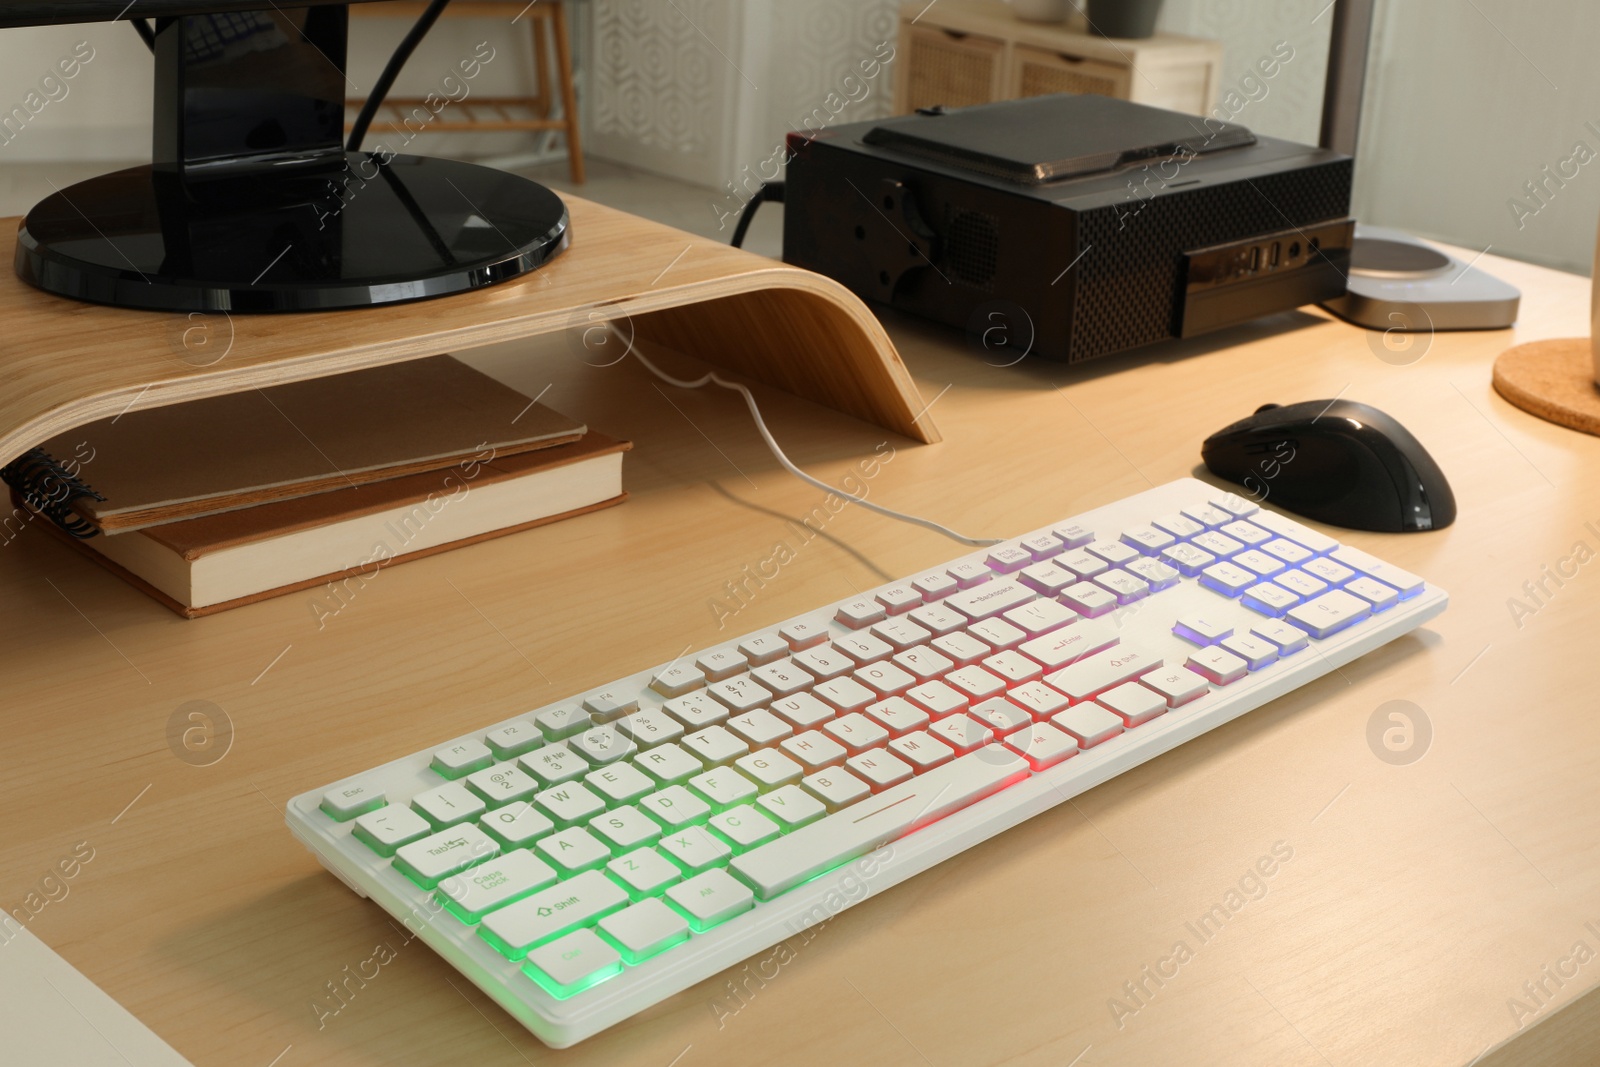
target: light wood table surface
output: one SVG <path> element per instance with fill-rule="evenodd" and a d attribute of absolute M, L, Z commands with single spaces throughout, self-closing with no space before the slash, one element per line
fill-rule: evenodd
<path fill-rule="evenodd" d="M 604 431 L 632 437 L 626 506 L 385 571 L 320 628 L 306 593 L 187 623 L 33 529 L 0 547 L 0 675 L 6 732 L 0 794 L 0 902 L 15 912 L 83 841 L 94 856 L 27 925 L 198 1065 L 407 1064 L 429 1065 L 972 1064 L 1461 1067 L 1517 1032 L 1512 997 L 1534 1009 L 1515 1041 L 1482 1064 L 1594 1063 L 1600 935 L 1600 737 L 1594 644 L 1600 633 L 1600 564 L 1586 564 L 1519 626 L 1507 602 L 1583 542 L 1600 549 L 1600 442 L 1512 410 L 1489 387 L 1492 357 L 1514 341 L 1587 332 L 1588 281 L 1490 257 L 1480 265 L 1523 288 L 1522 323 L 1515 331 L 1437 335 L 1419 361 L 1380 360 L 1381 339 L 1310 310 L 1092 365 L 993 367 L 957 335 L 891 316 L 887 324 L 946 438 L 925 446 L 762 386 L 773 430 L 801 465 L 837 480 L 887 439 L 895 456 L 869 484 L 874 498 L 981 535 L 1020 532 L 1196 471 L 1202 437 L 1263 404 L 1341 395 L 1386 409 L 1426 443 L 1455 485 L 1461 518 L 1445 532 L 1344 537 L 1447 588 L 1452 606 L 1427 627 L 835 917 L 760 980 L 729 971 L 563 1053 L 544 1048 L 425 948 L 321 869 L 283 826 L 287 797 L 504 717 L 946 559 L 962 550 L 932 534 L 847 508 L 720 632 L 711 604 L 823 496 L 777 468 L 735 395 L 661 389 L 635 365 L 589 366 L 561 335 L 477 349 L 470 361 Z M 1368 719 L 1391 700 L 1412 701 L 1432 724 L 1426 756 L 1404 767 L 1382 762 L 1367 745 Z M 173 712 L 197 699 L 216 704 L 232 723 L 231 747 L 218 763 L 192 766 L 168 744 Z M 1206 943 L 1187 929 L 1278 844 L 1293 857 Z M 1193 955 L 1118 1027 L 1109 1003 L 1182 940 Z M 396 956 L 319 1029 L 314 1001 L 385 942 Z M 1532 1003 L 1527 981 L 1547 983 L 1551 1003 Z"/>

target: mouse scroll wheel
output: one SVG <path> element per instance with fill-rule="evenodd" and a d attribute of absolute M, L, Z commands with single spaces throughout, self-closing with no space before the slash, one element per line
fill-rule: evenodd
<path fill-rule="evenodd" d="M 1281 407 L 1282 405 L 1275 403 L 1267 403 L 1257 408 L 1254 414 L 1258 414 Z"/>

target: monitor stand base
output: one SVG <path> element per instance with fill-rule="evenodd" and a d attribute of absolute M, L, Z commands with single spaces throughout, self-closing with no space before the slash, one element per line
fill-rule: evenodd
<path fill-rule="evenodd" d="M 228 177 L 186 180 L 170 169 L 142 166 L 100 176 L 56 192 L 30 210 L 18 235 L 14 267 L 22 279 L 48 292 L 94 303 L 151 310 L 257 312 L 332 310 L 402 302 L 474 290 L 532 271 L 565 248 L 569 240 L 567 208 L 553 192 L 522 177 L 460 161 L 370 152 L 344 153 L 343 164 L 269 170 L 253 169 Z"/>

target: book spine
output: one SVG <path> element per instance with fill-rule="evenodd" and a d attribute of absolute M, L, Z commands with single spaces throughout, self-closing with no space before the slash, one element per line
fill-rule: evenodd
<path fill-rule="evenodd" d="M 106 500 L 102 496 L 42 449 L 34 448 L 0 470 L 0 481 L 10 487 L 24 503 L 75 538 L 86 539 L 94 537 L 99 531 L 88 521 L 72 510 L 72 504 L 80 499 Z"/>

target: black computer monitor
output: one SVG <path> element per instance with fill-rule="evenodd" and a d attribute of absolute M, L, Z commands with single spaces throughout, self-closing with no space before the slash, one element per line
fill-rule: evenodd
<path fill-rule="evenodd" d="M 0 27 L 153 17 L 155 106 L 151 164 L 93 178 L 59 191 L 33 207 L 20 230 L 14 267 L 21 278 L 51 293 L 99 303 L 159 310 L 287 311 L 358 307 L 457 293 L 504 280 L 538 267 L 567 245 L 569 217 L 556 194 L 524 178 L 460 161 L 397 154 L 380 142 L 361 152 L 345 151 L 344 130 L 347 5 L 329 0 L 301 0 L 263 7 L 258 0 L 0 0 Z"/>

